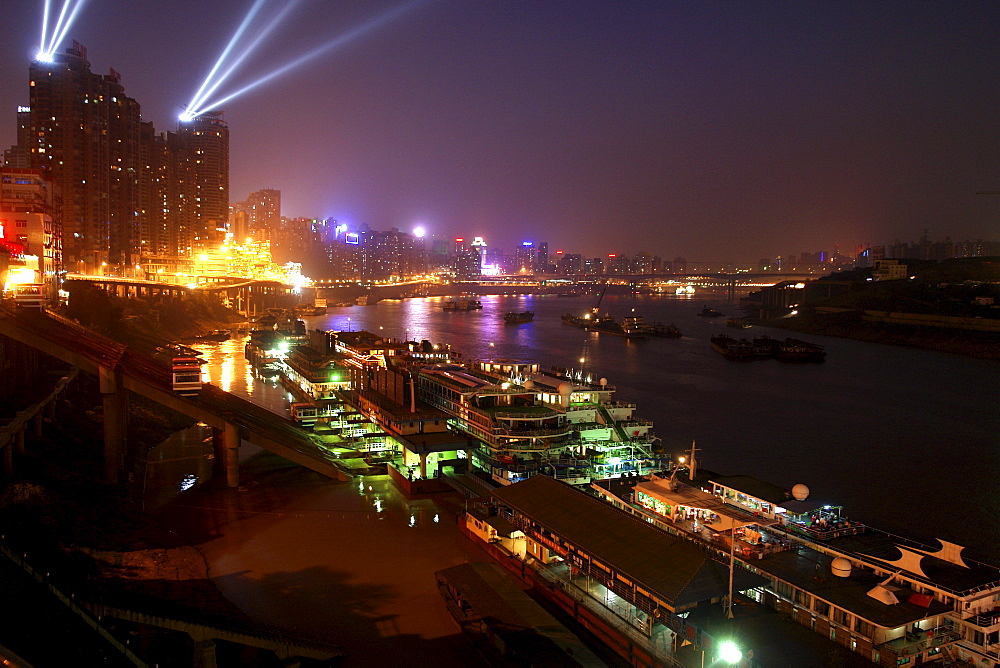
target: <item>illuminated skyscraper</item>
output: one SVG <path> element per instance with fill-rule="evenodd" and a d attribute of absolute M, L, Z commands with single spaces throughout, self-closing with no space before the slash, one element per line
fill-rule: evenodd
<path fill-rule="evenodd" d="M 224 120 L 222 111 L 209 111 L 187 122 L 182 122 L 177 132 L 178 140 L 186 151 L 187 171 L 191 180 L 190 191 L 194 199 L 193 207 L 192 252 L 223 240 L 229 215 L 229 130 Z"/>
<path fill-rule="evenodd" d="M 179 134 L 169 132 L 156 134 L 152 123 L 142 123 L 140 147 L 141 165 L 139 196 L 139 219 L 143 264 L 152 270 L 160 266 L 171 272 L 177 271 L 184 261 L 192 256 L 196 196 L 189 152 Z"/>
<path fill-rule="evenodd" d="M 31 168 L 47 170 L 61 190 L 63 205 L 64 256 L 66 268 L 71 271 L 127 273 L 139 257 L 138 201 L 140 108 L 138 103 L 124 94 L 120 75 L 113 70 L 105 76 L 92 74 L 85 47 L 75 43 L 64 53 L 55 55 L 52 63 L 36 62 L 30 66 L 30 105 L 27 156 Z"/>

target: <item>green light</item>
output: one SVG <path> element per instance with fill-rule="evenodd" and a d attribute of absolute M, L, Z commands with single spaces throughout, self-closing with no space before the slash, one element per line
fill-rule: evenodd
<path fill-rule="evenodd" d="M 740 662 L 743 657 L 742 651 L 731 641 L 723 641 L 719 647 L 719 659 L 729 664 L 735 664 Z"/>

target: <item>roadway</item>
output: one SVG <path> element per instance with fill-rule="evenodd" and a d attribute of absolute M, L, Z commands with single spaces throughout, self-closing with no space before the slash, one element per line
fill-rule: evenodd
<path fill-rule="evenodd" d="M 125 389 L 210 426 L 228 439 L 226 449 L 236 450 L 240 439 L 332 478 L 346 479 L 347 475 L 338 465 L 336 457 L 325 448 L 320 440 L 283 417 L 206 383 L 196 397 L 180 397 L 173 392 L 170 368 L 151 357 L 69 320 L 52 314 L 22 311 L 14 313 L 0 311 L 0 334 L 52 356 L 98 378 L 105 398 L 105 456 L 123 461 L 123 443 L 109 443 L 109 439 L 124 438 L 124 433 L 109 436 L 108 429 L 114 429 L 108 414 L 108 395 L 118 395 L 118 401 L 125 401 L 120 390 Z M 231 487 L 238 485 L 236 453 L 232 451 L 225 459 Z M 127 402 L 121 409 L 127 412 Z"/>

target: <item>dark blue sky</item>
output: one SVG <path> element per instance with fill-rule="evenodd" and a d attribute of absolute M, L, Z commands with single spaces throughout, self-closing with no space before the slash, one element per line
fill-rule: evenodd
<path fill-rule="evenodd" d="M 336 218 L 381 229 L 423 224 L 435 235 L 483 235 L 491 245 L 511 246 L 525 239 L 549 242 L 550 248 L 593 255 L 644 251 L 701 260 L 750 260 L 784 254 L 917 239 L 927 227 L 931 237 L 1000 239 L 1000 196 L 975 196 L 977 190 L 1000 190 L 1000 2 L 717 2 L 428 0 L 399 17 L 222 106 L 231 129 L 231 196 L 235 201 L 262 187 L 281 189 L 284 215 Z M 94 72 L 120 71 L 127 91 L 160 130 L 174 129 L 176 119 L 251 3 L 232 0 L 88 1 L 68 37 L 87 46 Z M 220 92 L 235 89 L 401 3 L 303 0 Z M 14 108 L 28 102 L 27 67 L 39 41 L 41 1 L 4 0 L 0 25 L 0 146 L 14 143 Z M 285 0 L 269 0 L 271 14 Z"/>

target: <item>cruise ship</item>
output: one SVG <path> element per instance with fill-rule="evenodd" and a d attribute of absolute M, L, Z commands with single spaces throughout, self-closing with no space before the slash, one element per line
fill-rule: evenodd
<path fill-rule="evenodd" d="M 615 388 L 604 379 L 596 380 L 582 373 L 566 370 L 559 373 L 541 372 L 537 363 L 512 361 L 481 361 L 467 364 L 437 364 L 420 368 L 418 378 L 420 399 L 452 416 L 449 422 L 454 429 L 470 437 L 472 444 L 470 458 L 474 467 L 487 474 L 498 484 L 508 485 L 541 473 L 579 486 L 604 478 L 638 475 L 661 469 L 667 462 L 653 451 L 656 440 L 651 421 L 634 418 L 635 404 L 612 399 Z"/>

